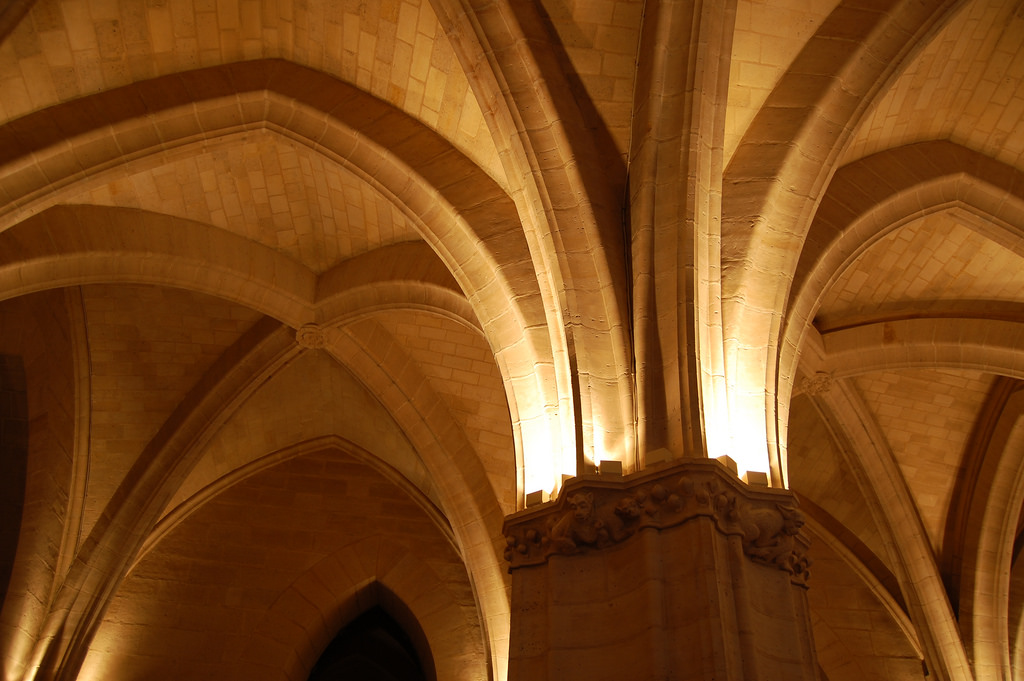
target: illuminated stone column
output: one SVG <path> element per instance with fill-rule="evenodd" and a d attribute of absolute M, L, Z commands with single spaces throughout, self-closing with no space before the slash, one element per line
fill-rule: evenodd
<path fill-rule="evenodd" d="M 789 492 L 746 486 L 716 461 L 701 459 L 650 469 L 627 477 L 587 476 L 568 480 L 557 501 L 514 514 L 506 520 L 505 532 L 512 579 L 512 618 L 509 681 L 631 680 L 684 681 L 708 680 L 811 681 L 819 677 L 813 648 L 805 589 L 808 574 L 804 539 L 798 534 L 803 520 Z"/>

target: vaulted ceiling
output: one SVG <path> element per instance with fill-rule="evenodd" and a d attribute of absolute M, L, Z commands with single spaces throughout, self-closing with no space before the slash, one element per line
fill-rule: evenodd
<path fill-rule="evenodd" d="M 0 391 L 6 398 L 0 455 L 19 462 L 0 490 L 20 507 L 15 529 L 0 533 L 6 581 L 0 624 L 3 681 L 30 678 L 38 667 L 60 678 L 304 678 L 339 627 L 375 603 L 418 622 L 442 679 L 505 679 L 511 602 L 503 556 L 502 521 L 533 492 L 605 458 L 637 471 L 652 453 L 740 456 L 753 441 L 773 484 L 791 487 L 807 517 L 814 561 L 810 600 L 820 666 L 828 679 L 996 679 L 1024 673 L 1024 570 L 1017 561 L 1024 472 L 1024 5 L 1016 0 L 725 2 L 699 9 L 666 0 L 545 0 L 495 3 L 470 0 L 13 0 L 0 11 Z"/>

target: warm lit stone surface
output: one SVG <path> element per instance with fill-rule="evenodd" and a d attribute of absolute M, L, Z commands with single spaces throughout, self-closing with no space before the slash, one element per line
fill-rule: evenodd
<path fill-rule="evenodd" d="M 90 464 L 83 531 L 88 533 L 133 463 L 174 409 L 217 357 L 256 321 L 257 317 L 250 310 L 215 299 L 186 292 L 152 287 L 123 287 L 91 286 L 83 288 L 83 300 L 91 362 L 92 384 Z"/>
<path fill-rule="evenodd" d="M 1024 498 L 1024 96 L 1024 12 L 1017 0 L 727 0 L 699 3 L 665 0 L 12 0 L 0 3 L 0 357 L 24 369 L 24 391 L 0 391 L 0 415 L 25 407 L 24 481 L 0 480 L 10 510 L 0 533 L 0 681 L 249 678 L 304 680 L 322 645 L 374 601 L 394 608 L 400 625 L 425 631 L 441 679 L 509 681 L 702 674 L 720 679 L 1009 679 L 1024 676 L 1024 594 L 1018 535 Z M 724 454 L 773 489 L 754 493 L 799 501 L 813 564 L 806 600 L 788 572 L 752 562 L 743 523 L 674 480 L 676 524 L 622 519 L 650 501 L 636 498 L 595 526 L 574 527 L 560 509 L 512 542 L 531 562 L 508 571 L 504 522 L 595 465 L 628 473 Z M 588 546 L 577 554 L 538 549 L 536 537 Z"/>
<path fill-rule="evenodd" d="M 979 305 L 990 305 L 993 312 L 1006 314 L 1024 295 L 1024 254 L 1012 250 L 1012 244 L 999 243 L 1004 239 L 998 232 L 987 234 L 980 230 L 989 229 L 975 217 L 956 211 L 944 211 L 921 218 L 886 235 L 873 244 L 844 271 L 821 302 L 815 324 L 821 330 L 873 319 L 899 318 L 912 308 L 915 315 L 932 310 L 941 315 L 959 309 L 974 315 L 979 313 Z"/>
<path fill-rule="evenodd" d="M 474 330 L 440 316 L 421 313 L 389 312 L 376 317 L 383 328 L 387 329 L 420 367 L 439 395 L 446 399 L 455 418 L 462 424 L 470 441 L 476 443 L 479 456 L 487 472 L 496 497 L 508 513 L 515 509 L 514 479 L 507 454 L 513 447 L 511 428 L 507 421 L 507 410 L 501 376 L 490 356 L 483 338 Z"/>
<path fill-rule="evenodd" d="M 343 260 L 392 243 L 420 238 L 404 214 L 356 175 L 303 145 L 265 130 L 257 130 L 227 137 L 200 150 L 188 150 L 169 162 L 153 168 L 129 166 L 130 175 L 71 198 L 69 202 L 139 208 L 215 225 L 286 254 L 320 275 Z"/>
<path fill-rule="evenodd" d="M 135 81 L 203 66 L 269 57 L 281 57 L 336 75 L 405 110 L 448 137 L 458 139 L 460 147 L 474 155 L 481 164 L 499 173 L 496 155 L 487 133 L 481 111 L 428 3 L 403 0 L 369 3 L 351 1 L 329 7 L 325 1 L 302 6 L 266 6 L 249 2 L 182 2 L 122 7 L 111 3 L 70 0 L 40 0 L 0 49 L 0 75 L 5 94 L 0 109 L 5 120 L 69 99 Z"/>
<path fill-rule="evenodd" d="M 876 560 L 891 566 L 891 560 L 882 536 L 871 513 L 864 513 L 865 501 L 862 492 L 851 478 L 850 465 L 830 434 L 827 427 L 805 396 L 794 397 L 791 415 L 790 427 L 801 434 L 789 451 L 791 475 L 790 480 L 792 490 L 800 495 L 801 499 L 816 505 L 823 513 L 806 511 L 813 514 L 816 520 L 834 530 L 840 529 L 856 539 L 858 544 L 863 546 L 871 553 L 860 557 L 866 562 Z"/>
<path fill-rule="evenodd" d="M 24 648 L 30 639 L 30 632 L 41 624 L 46 614 L 45 607 L 53 583 L 67 567 L 62 555 L 73 552 L 79 539 L 78 528 L 81 520 L 75 509 L 53 504 L 53 499 L 66 499 L 72 494 L 76 422 L 75 367 L 73 361 L 73 334 L 68 305 L 75 305 L 60 291 L 50 291 L 0 303 L 0 354 L 19 357 L 25 374 L 25 402 L 28 432 L 28 453 L 22 485 L 23 504 L 16 541 L 21 550 L 14 555 L 0 622 L 7 648 Z M 73 492 L 82 495 L 81 488 Z"/>
<path fill-rule="evenodd" d="M 737 14 L 729 83 L 730 108 L 726 115 L 725 144 L 724 158 L 728 162 L 753 118 L 799 51 L 838 3 L 834 0 L 817 0 L 810 2 L 755 0 L 739 0 L 736 5 Z"/>
<path fill-rule="evenodd" d="M 431 645 L 439 678 L 477 680 L 486 668 L 483 637 L 466 572 L 445 528 L 439 528 L 417 502 L 374 469 L 333 448 L 291 459 L 238 482 L 198 509 L 143 557 L 130 573 L 86 661 L 83 673 L 104 676 L 114 670 L 121 679 L 206 675 L 229 679 L 278 679 L 285 668 L 289 678 L 304 678 L 336 630 L 369 603 L 371 585 L 377 581 L 401 600 L 418 619 Z M 181 625 L 189 621 L 203 624 L 191 631 Z"/>
<path fill-rule="evenodd" d="M 875 418 L 887 434 L 888 442 L 926 523 L 929 537 L 937 555 L 942 555 L 949 503 L 956 483 L 963 475 L 963 455 L 974 421 L 992 385 L 992 376 L 975 372 L 931 371 L 921 370 L 879 373 L 859 378 L 856 382 Z M 921 394 L 930 394 L 930 400 L 919 399 Z"/>
<path fill-rule="evenodd" d="M 908 631 L 910 622 L 893 620 L 885 611 L 901 607 L 893 602 L 900 595 L 887 592 L 875 583 L 868 585 L 863 577 L 852 570 L 849 563 L 831 550 L 825 537 L 812 535 L 812 546 L 809 553 L 813 560 L 814 580 L 822 583 L 821 587 L 808 590 L 808 602 L 814 614 L 813 625 L 820 665 L 830 670 L 829 681 L 881 678 L 897 681 L 920 679 L 922 674 L 917 642 Z"/>
<path fill-rule="evenodd" d="M 1016 3 L 974 0 L 965 3 L 963 8 L 921 52 L 880 101 L 860 129 L 845 157 L 847 161 L 882 149 L 925 139 L 952 139 L 1017 167 L 1024 151 L 1024 129 L 1021 125 L 1024 107 L 1021 85 L 1024 81 L 1024 14 Z"/>
<path fill-rule="evenodd" d="M 619 154 L 627 157 L 631 128 L 632 100 L 635 84 L 635 57 L 638 47 L 644 3 L 637 0 L 587 0 L 567 2 L 543 2 L 549 18 L 565 47 L 565 51 L 583 88 L 599 113 L 606 129 L 605 134 L 611 137 Z"/>
<path fill-rule="evenodd" d="M 557 502 L 512 516 L 506 523 L 514 600 L 522 605 L 513 614 L 509 672 L 514 678 L 559 679 L 577 675 L 599 681 L 623 678 L 708 679 L 767 674 L 789 679 L 818 679 L 817 664 L 810 646 L 805 644 L 810 623 L 805 591 L 804 543 L 799 533 L 804 520 L 789 494 L 748 489 L 716 462 L 700 461 L 611 480 L 592 475 L 567 484 Z"/>
<path fill-rule="evenodd" d="M 235 413 L 229 419 L 214 437 L 189 477 L 182 485 L 168 511 L 234 472 L 279 452 L 288 452 L 323 438 L 341 438 L 364 452 L 372 452 L 386 465 L 396 470 L 434 504 L 440 504 L 435 486 L 419 457 L 393 421 L 373 396 L 333 359 L 324 352 L 308 352 L 272 378 Z"/>

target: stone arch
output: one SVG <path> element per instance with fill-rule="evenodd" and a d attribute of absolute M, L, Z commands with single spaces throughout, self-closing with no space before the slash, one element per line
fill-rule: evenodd
<path fill-rule="evenodd" d="M 56 205 L 0 234 L 0 242 L 5 244 L 0 261 L 0 279 L 5 299 L 37 291 L 82 284 L 127 282 L 155 284 L 183 288 L 231 300 L 295 326 L 311 319 L 317 279 L 310 271 L 278 253 L 229 232 L 184 219 L 127 208 Z"/>
<path fill-rule="evenodd" d="M 1024 363 L 1019 355 L 1024 336 L 1024 324 L 995 320 L 981 320 L 969 317 L 934 317 L 890 321 L 863 325 L 831 332 L 823 336 L 827 358 L 825 366 L 834 377 L 847 377 L 874 371 L 928 367 L 983 371 L 1024 380 Z"/>
<path fill-rule="evenodd" d="M 122 160 L 166 152 L 181 145 L 261 125 L 308 145 L 347 166 L 406 211 L 465 292 L 505 374 L 506 392 L 524 427 L 517 429 L 516 446 L 521 455 L 532 459 L 527 467 L 550 468 L 549 453 L 560 450 L 567 415 L 561 407 L 572 403 L 570 382 L 558 375 L 551 342 L 550 312 L 543 302 L 531 255 L 514 202 L 491 178 L 442 138 L 402 112 L 344 82 L 307 68 L 276 60 L 259 60 L 171 75 L 118 88 L 28 115 L 0 127 L 0 166 L 7 166 L 3 199 L 7 209 L 0 219 L 1 230 L 57 201 L 67 189 L 83 177 L 115 168 Z"/>
<path fill-rule="evenodd" d="M 561 467 L 545 485 L 560 485 L 560 473 L 575 474 L 584 461 L 599 458 L 622 460 L 628 472 L 635 464 L 635 431 L 628 314 L 625 248 L 621 232 L 623 187 L 610 180 L 607 168 L 622 163 L 607 142 L 592 131 L 601 124 L 572 93 L 558 39 L 530 39 L 551 30 L 542 12 L 532 4 L 511 1 L 435 0 L 431 2 L 471 83 L 505 167 L 512 197 L 518 206 L 528 242 L 536 260 L 549 322 L 548 330 L 556 358 L 554 370 L 558 381 L 572 385 L 571 400 L 561 395 Z"/>
<path fill-rule="evenodd" d="M 202 506 L 236 484 L 294 458 L 331 450 L 371 467 L 408 495 L 432 521 L 437 530 L 446 538 L 452 550 L 461 554 L 458 541 L 447 518 L 441 513 L 425 490 L 420 489 L 414 481 L 421 476 L 417 470 L 396 468 L 354 443 L 334 434 L 313 439 L 266 455 L 220 478 L 174 508 L 158 522 L 135 558 L 132 568 L 145 558 L 148 552 Z M 381 582 L 371 581 L 338 603 L 324 603 L 322 586 L 327 586 L 329 593 L 336 593 L 330 584 L 316 586 L 317 597 L 306 599 L 321 609 L 322 630 L 310 644 L 313 651 L 322 650 L 327 643 L 319 639 L 325 634 L 331 635 L 360 613 L 373 605 L 379 605 L 400 624 L 412 638 L 421 659 L 430 661 L 430 671 L 433 667 L 431 648 L 416 616 L 403 601 Z M 315 580 L 324 574 L 314 566 L 310 575 L 291 586 L 290 590 L 308 593 L 301 585 L 305 578 Z M 278 612 L 296 602 L 286 593 L 274 605 Z M 272 623 L 278 616 L 273 612 L 266 618 Z M 285 617 L 295 616 L 289 607 Z M 297 680 L 305 679 L 300 670 Z M 472 584 L 472 571 L 468 577 Z M 306 621 L 303 628 L 309 629 Z"/>
<path fill-rule="evenodd" d="M 731 419 L 739 418 L 753 434 L 745 446 L 761 448 L 765 442 L 774 484 L 784 484 L 784 441 L 779 430 L 785 419 L 779 413 L 778 381 L 788 379 L 780 370 L 778 355 L 782 338 L 783 313 L 798 255 L 804 245 L 814 209 L 854 128 L 887 84 L 950 16 L 958 3 L 952 0 L 901 1 L 884 8 L 864 8 L 861 2 L 842 0 L 807 43 L 778 83 L 744 135 L 725 172 L 723 187 L 722 254 L 722 293 L 728 398 Z"/>
<path fill-rule="evenodd" d="M 231 383 L 245 375 L 251 361 L 269 361 L 271 367 L 293 356 L 296 350 L 291 332 L 265 319 L 256 334 L 241 343 L 252 345 L 238 362 L 239 376 L 233 376 L 233 367 L 215 367 L 212 374 L 225 370 L 229 375 L 220 378 L 226 386 L 212 390 L 210 397 L 194 396 L 171 421 L 184 420 L 183 432 L 170 433 L 169 439 L 149 445 L 150 455 L 133 469 L 131 477 L 110 505 L 111 523 L 98 525 L 89 540 L 102 548 L 97 553 L 87 552 L 79 556 L 44 629 L 43 649 L 64 650 L 57 658 L 65 668 L 75 665 L 83 645 L 87 645 L 93 620 L 78 623 L 80 617 L 97 615 L 140 548 L 127 544 L 146 534 L 138 528 L 155 522 L 162 500 L 173 493 L 195 461 L 195 444 L 180 448 L 202 434 L 194 429 L 201 423 L 219 423 L 224 416 L 216 412 L 237 401 L 227 396 L 233 391 L 244 393 L 251 388 Z M 400 401 L 389 405 L 412 441 L 425 452 L 449 513 L 478 589 L 481 605 L 496 633 L 495 646 L 507 640 L 501 633 L 508 628 L 508 600 L 497 557 L 501 512 L 468 442 L 458 438 L 451 415 L 444 417 L 437 409 L 437 398 L 424 400 L 435 407 L 428 418 L 410 421 L 408 405 Z M 393 392 L 390 380 L 383 385 L 370 379 L 369 384 L 385 397 Z M 462 474 L 441 473 L 454 460 Z M 95 561 L 114 558 L 122 562 L 114 566 L 100 566 Z M 421 387 L 405 385 L 405 395 L 421 392 Z M 467 310 L 454 305 L 447 314 L 454 316 Z M 409 374 L 405 365 L 393 369 L 391 374 Z M 500 647 L 493 654 L 503 660 L 508 652 Z M 96 575 L 107 575 L 108 582 L 95 584 Z M 345 316 L 331 320 L 336 324 L 345 323 Z M 73 637 L 73 641 L 64 641 L 65 630 Z M 351 312 L 357 317 L 369 312 Z M 462 321 L 472 326 L 472 318 Z M 221 404 L 217 395 L 227 398 Z"/>
<path fill-rule="evenodd" d="M 378 310 L 397 306 L 409 309 L 425 309 L 442 314 L 482 333 L 483 329 L 472 308 L 449 271 L 425 243 L 406 242 L 387 246 L 350 259 L 321 275 L 317 282 L 316 303 L 316 322 L 324 327 L 342 325 L 355 318 Z"/>
<path fill-rule="evenodd" d="M 10 280 L 9 295 L 55 287 L 99 281 L 125 281 L 154 283 L 201 291 L 239 302 L 296 327 L 314 317 L 331 329 L 385 308 L 403 307 L 433 310 L 481 332 L 478 320 L 452 276 L 424 243 L 400 244 L 353 259 L 324 274 L 319 283 L 311 272 L 267 248 L 207 225 L 131 209 L 54 206 L 0 235 L 12 244 L 10 262 L 0 266 L 0 279 Z M 496 536 L 502 512 L 484 492 L 490 486 L 473 483 L 467 489 L 491 527 L 487 529 L 456 512 L 456 525 L 476 538 L 465 540 L 473 569 L 482 570 L 481 579 L 492 586 L 483 592 L 496 604 L 487 608 L 496 622 L 507 619 L 508 605 L 490 536 Z M 452 453 L 461 453 L 462 468 L 472 460 L 472 447 L 459 440 L 451 452 L 430 444 L 425 451 L 434 452 L 435 474 Z M 207 244 L 212 252 L 228 254 L 223 267 L 212 267 L 207 252 L 189 246 L 189 242 Z M 19 239 L 22 229 L 46 230 L 47 240 Z M 464 498 L 468 493 L 457 483 L 448 486 L 448 498 Z M 129 260 L 117 256 L 127 251 L 140 256 Z M 195 239 L 180 239 L 183 231 L 195 234 Z M 386 272 L 379 267 L 386 258 L 391 266 Z M 399 279 L 403 272 L 416 281 Z M 361 295 L 372 289 L 370 300 Z M 487 558 L 475 558 L 480 549 Z M 96 220 L 82 220 L 85 213 Z M 392 406 L 403 412 L 401 403 Z"/>
<path fill-rule="evenodd" d="M 182 402 L 136 461 L 77 553 L 66 577 L 54 593 L 31 656 L 26 655 L 37 673 L 47 678 L 77 673 L 104 612 L 147 534 L 177 487 L 196 461 L 204 442 L 230 412 L 246 399 L 267 376 L 294 359 L 297 349 L 291 336 L 283 326 L 265 318 L 237 341 L 209 370 Z"/>
<path fill-rule="evenodd" d="M 922 522 L 905 481 L 878 425 L 857 393 L 846 381 L 838 380 L 826 391 L 810 398 L 838 443 L 855 481 L 860 488 L 886 546 L 926 663 L 942 678 L 966 680 L 972 678 L 968 660 L 956 621 Z"/>
<path fill-rule="evenodd" d="M 449 678 L 480 679 L 489 671 L 484 632 L 473 585 L 446 520 L 422 512 L 431 503 L 402 477 L 356 450 L 351 457 L 344 441 L 328 439 L 310 443 L 257 462 L 241 474 L 222 479 L 176 530 L 154 540 L 150 553 L 126 576 L 81 671 L 84 676 L 102 676 L 133 657 L 147 658 L 141 666 L 162 666 L 184 656 L 210 666 L 218 678 L 290 678 L 303 681 L 327 641 L 347 618 L 343 608 L 366 586 L 378 580 L 404 601 L 430 638 L 430 649 L 444 651 L 448 670 L 484 670 L 482 674 L 454 673 Z M 164 616 L 180 602 L 182 619 L 203 617 L 205 634 L 218 651 L 209 661 L 201 640 L 175 637 L 176 622 Z M 148 623 L 140 638 L 116 643 L 133 629 L 136 615 Z M 227 568 L 206 569 L 221 556 L 234 556 Z M 121 658 L 115 662 L 102 652 L 113 644 Z M 253 566 L 250 548 L 263 554 L 266 560 Z M 239 610 L 223 607 L 236 601 L 246 604 Z M 294 541 L 281 543 L 282 531 Z M 241 516 L 236 512 L 240 505 L 249 507 Z M 220 541 L 207 541 L 212 532 Z M 254 496 L 262 501 L 249 506 Z"/>
<path fill-rule="evenodd" d="M 37 638 L 39 628 L 47 615 L 47 603 L 55 588 L 54 583 L 67 573 L 67 564 L 58 557 L 57 550 L 73 545 L 75 537 L 67 529 L 76 527 L 78 505 L 69 498 L 78 490 L 76 473 L 80 471 L 80 462 L 75 459 L 88 409 L 83 407 L 81 353 L 83 349 L 81 335 L 75 317 L 82 311 L 74 293 L 54 290 L 4 302 L 0 307 L 0 354 L 21 359 L 24 369 L 27 423 L 24 484 L 16 551 L 0 621 L 0 665 L 14 673 L 21 673 Z M 47 556 L 47 562 L 39 562 L 39 556 Z"/>
<path fill-rule="evenodd" d="M 196 291 L 239 303 L 295 327 L 312 322 L 328 326 L 381 307 L 397 305 L 447 311 L 449 315 L 483 332 L 474 312 L 454 278 L 429 247 L 422 242 L 396 244 L 347 260 L 319 277 L 280 253 L 218 228 L 184 219 L 131 208 L 54 205 L 0 235 L 0 300 L 54 288 L 100 282 L 148 283 Z"/>
<path fill-rule="evenodd" d="M 154 526 L 133 560 L 133 568 L 163 538 L 205 504 L 230 487 L 267 469 L 294 458 L 328 450 L 336 451 L 371 467 L 414 500 L 447 538 L 454 548 L 458 548 L 457 539 L 452 531 L 449 519 L 441 513 L 435 504 L 437 500 L 417 482 L 423 478 L 422 463 L 401 461 L 386 461 L 379 456 L 367 451 L 354 442 L 335 434 L 316 437 L 264 455 L 216 479 L 167 511 Z"/>
<path fill-rule="evenodd" d="M 793 333 L 806 327 L 823 291 L 853 257 L 890 230 L 926 214 L 956 206 L 981 216 L 1019 235 L 1024 227 L 1024 173 L 984 155 L 948 141 L 929 141 L 888 150 L 859 160 L 837 171 L 820 203 L 810 227 L 793 276 L 785 329 L 788 345 L 794 344 Z"/>
<path fill-rule="evenodd" d="M 450 584 L 427 565 L 408 553 L 406 548 L 380 537 L 369 537 L 355 541 L 312 566 L 279 597 L 251 639 L 237 678 L 242 679 L 258 675 L 261 668 L 285 670 L 284 677 L 298 681 L 306 679 L 321 651 L 342 626 L 373 605 L 381 604 L 400 621 L 411 616 L 422 631 L 437 667 L 437 678 L 470 681 L 491 676 L 489 669 L 477 667 L 468 659 L 467 650 L 484 646 L 476 611 L 451 592 Z M 289 642 L 280 642 L 276 632 L 286 629 L 305 631 L 306 639 L 298 650 Z"/>
<path fill-rule="evenodd" d="M 1012 678 L 1011 645 L 1016 642 L 1011 638 L 1009 621 L 1011 573 L 1021 507 L 1024 503 L 1024 394 L 1019 386 L 1006 401 L 983 452 L 972 497 L 965 507 L 966 512 L 962 563 L 956 567 L 961 578 L 958 588 L 960 598 L 959 619 L 977 677 Z"/>
<path fill-rule="evenodd" d="M 820 203 L 797 263 L 781 333 L 782 344 L 779 354 L 778 406 L 781 431 L 784 437 L 789 405 L 805 338 L 822 295 L 854 258 L 889 231 L 929 213 L 960 208 L 985 220 L 973 228 L 1019 252 L 1018 237 L 1024 227 L 1024 173 L 984 155 L 948 141 L 929 141 L 892 149 L 860 159 L 837 171 Z M 886 328 L 880 325 L 826 334 L 826 343 L 837 349 L 852 342 L 871 345 L 878 362 L 905 362 L 909 353 L 934 353 L 933 361 L 957 365 L 956 350 L 943 344 L 948 335 L 961 327 L 953 325 L 943 329 L 937 319 L 931 322 L 910 320 L 895 322 L 926 344 L 877 345 L 867 340 Z M 1010 352 L 1001 339 L 1018 333 L 1004 323 L 995 323 L 1000 330 L 983 341 L 970 329 L 963 329 L 972 362 L 981 366 L 990 361 L 1015 371 L 1012 357 L 995 357 L 1000 352 Z M 919 366 L 929 358 L 918 355 L 913 362 Z M 993 349 L 985 350 L 976 344 L 995 344 Z M 921 333 L 935 334 L 933 339 L 922 338 Z M 978 357 L 977 353 L 992 355 L 991 360 Z M 958 317 L 954 311 L 946 317 Z"/>
<path fill-rule="evenodd" d="M 377 395 L 425 461 L 434 470 L 443 498 L 452 500 L 456 508 L 447 510 L 473 581 L 476 596 L 487 627 L 491 658 L 501 670 L 507 662 L 510 607 L 507 578 L 503 571 L 504 538 L 498 530 L 503 522 L 504 514 L 494 494 L 483 492 L 491 489 L 489 480 L 470 443 L 441 400 L 437 398 L 426 379 L 393 344 L 382 343 L 372 333 L 372 327 L 359 325 L 345 328 L 335 335 L 328 349 Z M 463 462 L 462 487 L 451 484 L 456 480 L 442 473 L 449 461 Z"/>

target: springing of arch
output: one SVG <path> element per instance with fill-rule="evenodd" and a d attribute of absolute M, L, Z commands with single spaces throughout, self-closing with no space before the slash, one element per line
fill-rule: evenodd
<path fill-rule="evenodd" d="M 458 282 L 473 307 L 503 373 L 508 401 L 517 418 L 513 422 L 516 450 L 528 473 L 552 468 L 551 453 L 560 449 L 564 432 L 574 432 L 571 388 L 552 349 L 552 330 L 563 326 L 550 323 L 529 247 L 514 203 L 491 178 L 435 133 L 403 113 L 352 86 L 315 71 L 279 60 L 259 60 L 197 70 L 133 84 L 33 113 L 0 127 L 0 167 L 5 167 L 4 214 L 0 216 L 0 231 L 62 199 L 81 178 L 117 168 L 124 160 L 149 155 L 256 126 L 265 127 L 303 143 L 345 165 L 404 209 Z"/>
<path fill-rule="evenodd" d="M 1024 228 L 1024 176 L 1018 170 L 950 141 L 929 141 L 899 147 L 860 159 L 837 171 L 819 205 L 796 266 L 781 335 L 778 390 L 780 419 L 788 420 L 788 406 L 801 356 L 812 330 L 811 322 L 824 293 L 854 259 L 891 230 L 930 213 L 957 208 L 984 218 L 971 228 L 982 230 L 985 236 L 1019 251 L 1018 236 Z M 822 339 L 836 360 L 842 352 L 843 360 L 835 365 L 844 375 L 873 358 L 877 366 L 908 365 L 912 356 L 916 366 L 931 365 L 967 366 L 966 361 L 982 369 L 991 364 L 1009 369 L 1011 375 L 1020 370 L 1011 350 L 1021 331 L 1015 322 L 995 320 L 958 323 L 957 318 L 970 319 L 968 310 L 952 308 L 930 319 L 873 320 L 852 328 L 827 331 Z M 899 344 L 882 342 L 896 332 L 907 341 Z M 855 346 L 866 354 L 854 359 L 847 351 Z M 949 343 L 962 343 L 960 351 Z"/>
<path fill-rule="evenodd" d="M 728 447 L 720 314 L 720 252 L 721 179 L 729 67 L 736 8 L 736 2 L 697 3 L 654 1 L 645 4 L 638 59 L 629 170 L 632 297 L 638 440 L 642 456 L 661 447 L 685 456 L 718 456 L 731 453 L 744 469 L 749 459 Z M 690 189 L 680 193 L 680 183 Z"/>
<path fill-rule="evenodd" d="M 785 485 L 785 432 L 787 396 L 779 395 L 779 384 L 793 379 L 779 365 L 785 311 L 791 282 L 817 204 L 835 168 L 835 164 L 858 122 L 891 80 L 949 17 L 960 2 L 956 0 L 900 1 L 882 7 L 846 0 L 839 3 L 790 65 L 747 130 L 726 169 L 723 186 L 722 259 L 723 321 L 730 416 L 752 433 L 748 446 L 766 449 L 774 484 Z"/>
<path fill-rule="evenodd" d="M 198 450 L 194 443 L 186 453 L 178 450 L 199 435 L 189 435 L 187 426 L 183 431 L 166 431 L 171 440 L 163 445 L 164 451 L 136 465 L 130 481 L 121 487 L 128 495 L 121 494 L 110 504 L 112 523 L 98 525 L 89 543 L 104 547 L 100 552 L 78 555 L 72 572 L 58 596 L 57 605 L 44 632 L 58 638 L 51 643 L 45 639 L 40 644 L 64 648 L 62 668 L 72 668 L 80 656 L 81 647 L 88 644 L 88 634 L 79 633 L 74 642 L 60 643 L 60 632 L 87 630 L 96 623 L 88 618 L 79 625 L 78 618 L 96 616 L 126 570 L 126 565 L 102 567 L 96 562 L 121 556 L 131 560 L 139 548 L 125 543 L 145 534 L 139 528 L 155 522 L 159 504 L 151 499 L 164 499 L 176 489 L 194 461 Z M 503 516 L 495 501 L 484 473 L 475 474 L 463 484 L 452 475 L 451 465 L 453 461 L 479 465 L 468 442 L 451 440 L 460 429 L 452 427 L 451 415 L 444 419 L 435 409 L 444 402 L 435 398 L 422 400 L 435 408 L 428 417 L 421 418 L 419 427 L 401 416 L 409 413 L 409 403 L 400 401 L 390 406 L 411 439 L 432 463 L 432 473 L 444 492 L 443 504 L 464 548 L 465 558 L 477 582 L 481 606 L 496 629 L 507 626 L 508 600 L 497 556 L 499 547 L 492 545 L 491 537 L 500 536 L 496 530 Z M 389 282 L 387 300 L 383 301 L 388 307 L 427 306 L 431 301 L 413 287 L 397 280 Z M 439 298 L 454 303 L 437 309 L 447 316 L 460 319 L 467 326 L 476 328 L 476 322 L 463 298 L 450 294 Z M 343 325 L 370 314 L 372 310 L 354 310 L 350 304 L 334 306 L 329 323 Z M 292 332 L 284 327 L 275 327 L 268 317 L 260 327 L 279 338 L 280 349 L 290 356 L 295 350 Z M 196 416 L 189 416 L 187 407 L 180 418 L 195 425 L 207 419 L 212 425 L 221 422 L 225 415 L 212 414 L 204 406 Z M 251 385 L 260 385 L 263 372 L 247 375 L 251 360 L 242 357 L 239 361 L 237 379 L 255 378 Z M 386 397 L 395 394 L 393 379 L 385 379 L 385 385 L 375 384 L 371 377 L 363 376 L 375 393 Z M 357 282 L 360 272 L 346 274 L 340 271 L 335 274 L 340 281 Z M 90 583 L 91 576 L 110 574 L 110 582 L 102 585 Z M 423 387 L 405 386 L 397 395 L 418 395 Z M 423 256 L 420 246 L 411 245 L 400 248 L 412 256 Z M 164 282 L 186 287 L 192 283 L 186 278 Z M 219 390 L 212 390 L 208 397 L 195 396 L 204 403 L 216 398 Z M 391 373 L 408 375 L 408 369 L 401 362 Z M 374 362 L 363 362 L 386 368 L 389 363 L 382 357 Z M 503 660 L 508 652 L 500 647 L 493 654 Z M 223 406 L 228 412 L 236 401 L 226 399 Z M 82 597 L 93 604 L 87 607 L 78 605 Z M 498 631 L 495 640 L 501 642 L 508 638 Z M 210 389 L 209 380 L 204 380 L 198 388 Z M 115 265 L 108 277 L 116 279 L 117 269 Z M 428 264 L 418 263 L 419 270 L 430 269 Z M 430 435 L 431 429 L 439 429 L 443 435 Z M 162 446 L 151 444 L 150 449 L 157 453 Z M 410 295 L 398 299 L 404 287 Z M 147 511 L 137 511 L 144 499 Z M 48 285 L 57 286 L 68 282 L 52 281 Z M 132 516 L 132 521 L 124 522 L 125 516 Z M 236 388 L 244 393 L 246 388 L 240 385 Z M 102 281 L 102 270 L 96 275 Z"/>
<path fill-rule="evenodd" d="M 432 5 L 468 77 L 500 154 L 534 259 L 548 316 L 556 380 L 571 387 L 571 400 L 560 391 L 561 439 L 553 484 L 560 485 L 560 473 L 576 474 L 587 460 L 621 459 L 627 472 L 636 466 L 634 414 L 624 242 L 622 236 L 622 193 L 607 168 L 621 165 L 612 148 L 592 135 L 587 115 L 567 79 L 564 56 L 547 18 L 535 4 L 514 1 L 432 0 Z"/>
<path fill-rule="evenodd" d="M 833 435 L 879 529 L 901 589 L 927 665 L 941 678 L 959 681 L 969 681 L 973 678 L 958 626 L 923 525 L 905 482 L 876 422 L 855 390 L 844 379 L 833 381 L 831 390 L 811 397 L 812 402 Z"/>

